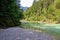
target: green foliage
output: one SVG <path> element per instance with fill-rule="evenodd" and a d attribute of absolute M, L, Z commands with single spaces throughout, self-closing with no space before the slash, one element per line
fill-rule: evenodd
<path fill-rule="evenodd" d="M 3 28 L 14 26 L 15 26 L 19 25 L 20 21 L 21 17 L 22 19 L 23 13 L 22 15 L 22 10 L 18 8 L 17 3 L 16 5 L 16 0 L 0 0 L 0 27 Z"/>
<path fill-rule="evenodd" d="M 38 21 L 51 22 L 55 22 L 55 21 L 59 23 L 60 23 L 60 1 L 58 0 L 39 0 L 38 2 L 34 2 L 32 7 L 28 8 L 24 13 L 24 16 L 26 20 L 31 21 L 31 20 L 34 21 Z"/>

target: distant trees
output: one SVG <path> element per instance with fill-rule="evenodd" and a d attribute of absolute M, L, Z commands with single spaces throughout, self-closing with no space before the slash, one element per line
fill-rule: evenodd
<path fill-rule="evenodd" d="M 20 20 L 22 17 L 23 16 L 22 11 L 23 10 L 19 9 L 16 3 L 16 0 L 0 0 L 0 28 L 3 28 L 15 26 L 19 25 Z"/>
<path fill-rule="evenodd" d="M 39 21 L 52 22 L 60 22 L 60 1 L 58 0 L 39 0 L 38 2 L 34 2 L 32 7 L 28 8 L 24 13 L 25 19 L 31 21 Z"/>

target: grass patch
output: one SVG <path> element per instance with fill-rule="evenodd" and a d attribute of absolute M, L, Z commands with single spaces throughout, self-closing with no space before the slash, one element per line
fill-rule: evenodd
<path fill-rule="evenodd" d="M 23 28 L 36 30 L 40 30 L 52 35 L 53 35 L 60 38 L 60 24 L 47 24 L 35 22 L 22 22 L 20 26 Z"/>

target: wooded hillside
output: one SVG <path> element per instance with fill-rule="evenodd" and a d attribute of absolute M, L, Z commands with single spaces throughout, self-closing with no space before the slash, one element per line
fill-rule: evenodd
<path fill-rule="evenodd" d="M 34 1 L 33 6 L 27 9 L 24 13 L 24 19 L 30 21 L 38 21 L 49 22 L 53 23 L 51 22 L 60 23 L 60 0 L 40 0 L 37 2 Z"/>

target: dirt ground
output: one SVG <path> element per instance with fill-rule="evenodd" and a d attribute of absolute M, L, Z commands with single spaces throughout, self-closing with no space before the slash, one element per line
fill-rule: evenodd
<path fill-rule="evenodd" d="M 0 30 L 0 40 L 57 40 L 55 38 L 50 35 L 40 32 L 32 31 L 34 30 L 29 30 L 17 27 L 13 27 L 13 28 L 4 29 Z"/>

